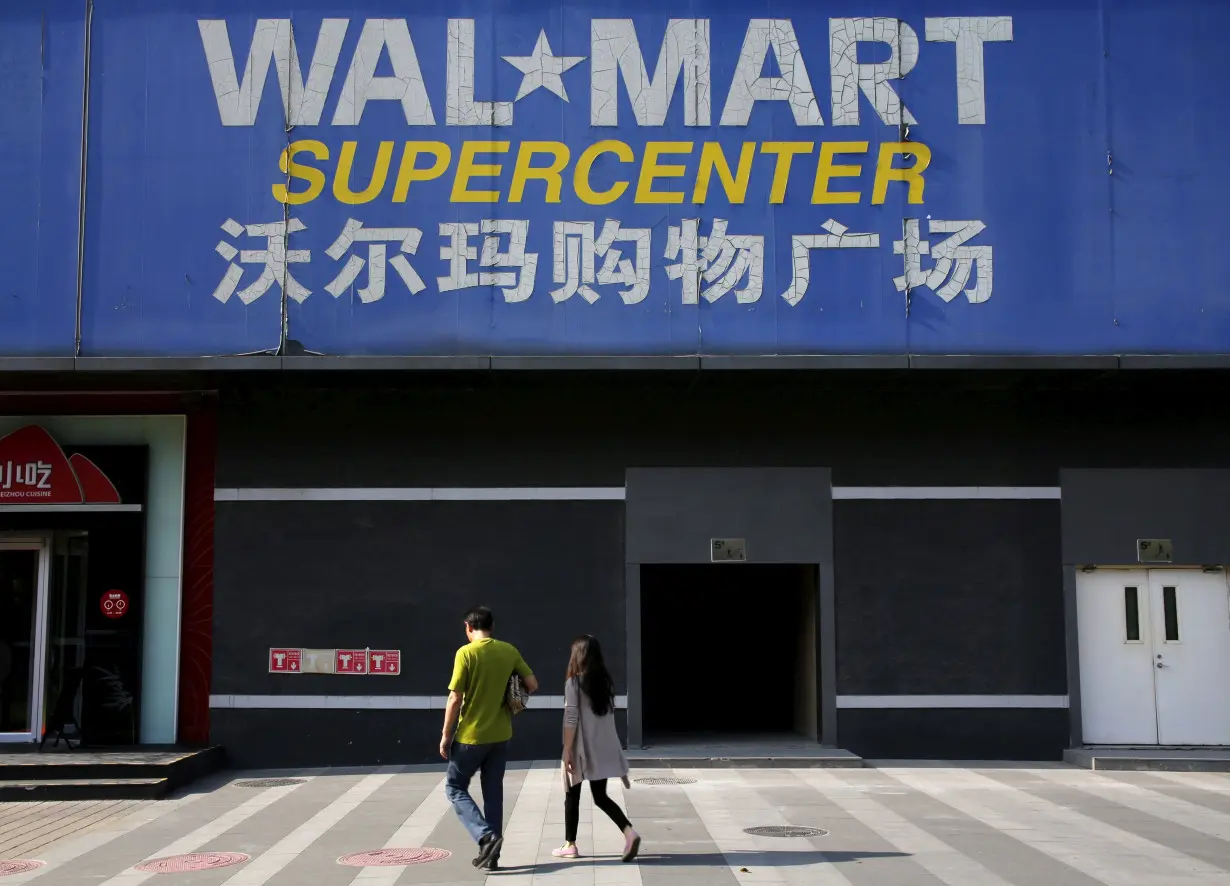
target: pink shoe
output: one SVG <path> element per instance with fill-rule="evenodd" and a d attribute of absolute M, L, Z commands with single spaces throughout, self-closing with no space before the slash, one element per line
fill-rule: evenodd
<path fill-rule="evenodd" d="M 639 851 L 641 838 L 635 830 L 629 829 L 625 835 L 625 847 L 622 860 L 625 864 L 635 859 Z"/>
<path fill-rule="evenodd" d="M 575 859 L 579 857 L 579 853 L 575 844 L 573 844 L 552 850 L 552 856 L 557 858 L 570 859 Z"/>

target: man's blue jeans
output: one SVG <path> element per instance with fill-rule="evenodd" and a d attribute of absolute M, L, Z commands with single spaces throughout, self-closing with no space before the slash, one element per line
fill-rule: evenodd
<path fill-rule="evenodd" d="M 446 794 L 459 818 L 473 839 L 478 842 L 488 834 L 502 835 L 503 822 L 503 782 L 507 761 L 507 742 L 479 745 L 469 745 L 454 741 L 449 752 L 449 762 L 446 780 Z M 480 780 L 484 808 L 481 812 L 469 792 L 469 785 L 474 775 L 481 770 Z"/>

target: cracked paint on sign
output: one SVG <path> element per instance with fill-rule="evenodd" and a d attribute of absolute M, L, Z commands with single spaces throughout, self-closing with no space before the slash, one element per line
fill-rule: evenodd
<path fill-rule="evenodd" d="M 637 126 L 660 126 L 664 124 L 676 88 L 682 78 L 682 105 L 684 126 L 710 126 L 710 108 L 709 21 L 701 19 L 672 19 L 668 22 L 652 77 L 648 73 L 633 19 L 595 19 L 591 24 L 591 126 L 619 126 L 618 82 L 622 76 Z"/>
<path fill-rule="evenodd" d="M 985 125 L 986 119 L 984 44 L 990 42 L 1008 42 L 1013 40 L 1012 17 L 926 18 L 926 41 L 955 43 L 958 102 L 958 122 L 964 125 Z"/>
<path fill-rule="evenodd" d="M 1220 166 L 1176 178 L 1175 159 L 1199 155 L 1217 134 L 1208 40 L 1230 26 L 1230 10 L 1184 0 L 1145 0 L 1127 17 L 1117 7 L 1081 0 L 1058 10 L 1013 0 L 971 16 L 935 3 L 831 9 L 785 0 L 765 14 L 728 3 L 503 6 L 490 0 L 454 0 L 441 15 L 375 6 L 254 7 L 202 17 L 184 0 L 165 0 L 154 15 L 111 0 L 95 0 L 90 20 L 46 18 L 50 43 L 69 53 L 23 54 L 38 30 L 0 12 L 0 53 L 20 75 L 0 102 L 0 126 L 17 151 L 1 232 L 22 260 L 1 259 L 0 340 L 38 354 L 46 330 L 68 326 L 72 354 L 226 354 L 285 350 L 291 337 L 311 353 L 543 354 L 975 352 L 1100 353 L 1120 345 L 1162 354 L 1175 342 L 1220 354 L 1230 311 L 1208 286 L 1211 243 L 1230 233 L 1224 214 L 1208 212 L 1208 196 L 1230 185 Z M 22 133 L 21 120 L 71 120 L 87 97 L 89 127 L 61 144 L 69 125 Z M 65 59 L 85 61 L 76 39 L 91 34 L 89 83 L 63 81 Z M 1045 288 L 1030 273 L 1041 254 L 1064 270 Z M 75 266 L 48 250 L 80 235 L 82 259 Z M 85 167 L 92 199 L 74 204 L 66 189 Z M 1166 242 L 1165 274 L 1155 267 L 1157 231 L 1181 230 Z M 45 318 L 39 298 L 70 294 Z M 1183 91 L 1155 72 L 1183 71 Z M 74 266 L 78 294 L 55 264 Z M 50 218 L 62 206 L 75 215 L 68 226 Z"/>
<path fill-rule="evenodd" d="M 903 104 L 889 81 L 900 80 L 912 71 L 918 61 L 919 47 L 916 32 L 907 24 L 897 19 L 885 18 L 830 19 L 830 66 L 832 82 L 833 125 L 858 125 L 860 121 L 859 92 L 868 99 L 883 123 L 890 125 L 913 124 L 918 122 Z M 858 46 L 871 42 L 887 44 L 890 51 L 889 60 L 865 65 L 858 62 Z"/>

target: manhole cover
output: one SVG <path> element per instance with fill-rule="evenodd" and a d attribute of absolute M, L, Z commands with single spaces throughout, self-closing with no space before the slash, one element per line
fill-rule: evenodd
<path fill-rule="evenodd" d="M 402 866 L 428 863 L 445 859 L 451 856 L 451 851 L 432 848 L 386 848 L 347 855 L 338 859 L 339 864 L 350 866 L 361 867 Z"/>
<path fill-rule="evenodd" d="M 635 780 L 638 784 L 651 785 L 680 785 L 695 784 L 697 779 L 677 777 L 647 777 L 645 778 L 639 778 Z"/>
<path fill-rule="evenodd" d="M 249 860 L 250 856 L 242 853 L 228 852 L 205 852 L 203 853 L 192 853 L 153 859 L 136 866 L 136 870 L 149 873 L 171 873 L 208 870 L 240 864 Z"/>
<path fill-rule="evenodd" d="M 238 787 L 251 788 L 268 788 L 289 786 L 302 784 L 306 782 L 306 779 L 294 778 L 269 778 L 267 779 L 260 779 L 240 781 L 235 782 L 234 785 Z"/>
<path fill-rule="evenodd" d="M 829 832 L 823 829 L 793 826 L 765 826 L 745 829 L 744 832 L 750 835 L 766 837 L 795 838 L 822 837 L 827 836 Z"/>
<path fill-rule="evenodd" d="M 45 862 L 37 860 L 14 859 L 16 860 L 0 860 L 0 877 L 20 874 L 28 872 L 44 866 Z"/>

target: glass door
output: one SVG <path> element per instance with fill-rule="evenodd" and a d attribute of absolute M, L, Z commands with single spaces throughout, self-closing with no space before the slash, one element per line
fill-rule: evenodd
<path fill-rule="evenodd" d="M 45 537 L 0 537 L 0 742 L 32 742 L 41 738 L 46 645 L 47 593 L 49 573 L 49 539 Z"/>
<path fill-rule="evenodd" d="M 44 693 L 44 734 L 79 741 L 84 738 L 81 731 L 88 609 L 88 532 L 79 530 L 67 531 L 56 531 L 53 538 L 51 576 L 47 600 L 47 644 Z"/>

